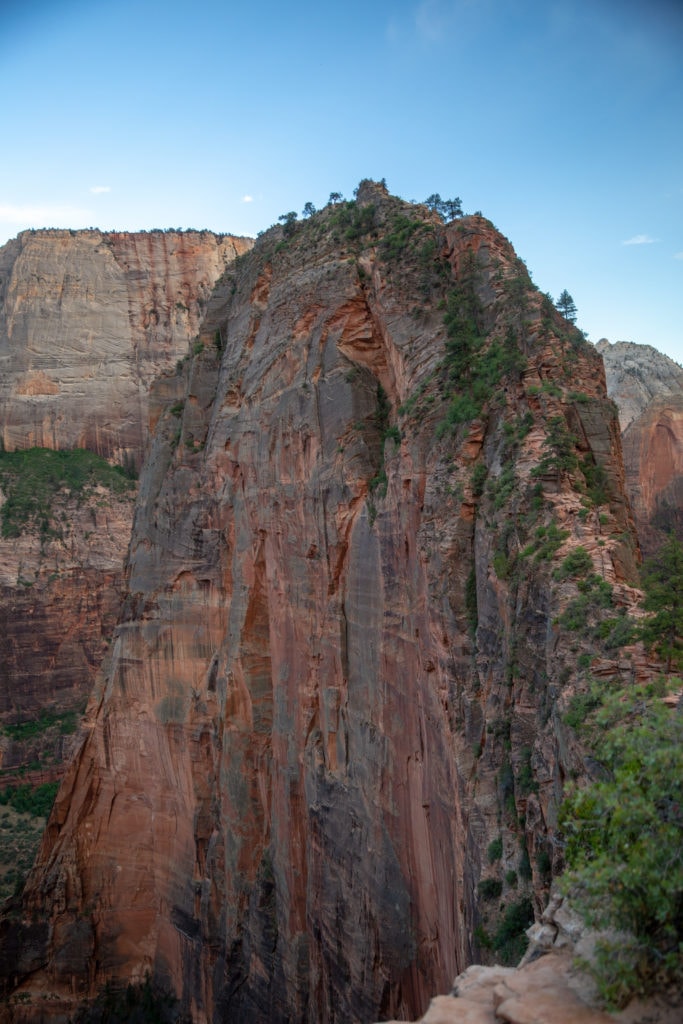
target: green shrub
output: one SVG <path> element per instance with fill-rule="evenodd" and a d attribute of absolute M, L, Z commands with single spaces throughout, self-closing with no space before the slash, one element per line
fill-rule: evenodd
<path fill-rule="evenodd" d="M 533 907 L 529 896 L 524 896 L 519 900 L 507 906 L 502 920 L 499 925 L 493 938 L 492 944 L 503 965 L 516 965 L 523 955 L 529 943 L 525 931 L 534 921 Z"/>
<path fill-rule="evenodd" d="M 589 553 L 583 546 L 579 546 L 566 556 L 558 568 L 553 575 L 556 580 L 563 580 L 569 578 L 577 578 L 585 576 L 593 571 L 593 564 Z"/>
<path fill-rule="evenodd" d="M 560 884 L 590 925 L 627 932 L 631 939 L 603 940 L 600 954 L 592 969 L 606 1002 L 622 1006 L 631 996 L 644 994 L 670 983 L 683 983 L 683 751 L 683 719 L 663 706 L 658 698 L 648 700 L 642 687 L 609 693 L 594 716 L 598 738 L 595 745 L 609 777 L 570 792 L 561 808 L 560 823 L 566 842 L 566 871 Z"/>
<path fill-rule="evenodd" d="M 47 817 L 52 807 L 60 783 L 44 783 L 34 787 L 27 784 L 23 784 L 16 786 L 7 786 L 0 794 L 0 804 L 12 806 L 15 810 L 21 813 L 28 813 L 36 817 Z"/>
<path fill-rule="evenodd" d="M 482 462 L 480 462 L 473 469 L 471 477 L 471 485 L 473 497 L 478 498 L 483 494 L 484 486 L 488 473 L 486 465 Z"/>
<path fill-rule="evenodd" d="M 487 855 L 489 863 L 492 864 L 501 858 L 503 853 L 503 841 L 501 836 L 499 836 L 490 843 L 487 850 Z"/>
<path fill-rule="evenodd" d="M 478 895 L 485 900 L 490 900 L 498 898 L 502 893 L 502 883 L 499 879 L 487 878 L 482 880 L 478 884 Z"/>

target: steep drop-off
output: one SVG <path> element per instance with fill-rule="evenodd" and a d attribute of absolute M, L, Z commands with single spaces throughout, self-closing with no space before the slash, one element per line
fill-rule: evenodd
<path fill-rule="evenodd" d="M 86 448 L 132 469 L 140 466 L 148 436 L 149 391 L 152 380 L 189 355 L 212 286 L 236 256 L 249 250 L 252 240 L 203 232 L 111 233 L 49 230 L 24 232 L 0 249 L 0 448 L 4 452 L 36 446 L 54 449 Z M 43 779 L 57 775 L 70 743 L 58 729 L 37 729 L 26 743 L 15 727 L 84 708 L 119 613 L 123 583 L 123 565 L 130 537 L 134 493 L 115 495 L 101 488 L 88 496 L 71 497 L 65 490 L 55 492 L 44 510 L 9 531 L 3 517 L 0 544 L 0 786 L 14 780 L 18 770 L 30 772 L 28 778 Z M 4 462 L 0 457 L 0 509 L 9 498 L 3 481 Z"/>
<path fill-rule="evenodd" d="M 91 729 L 60 790 L 32 879 L 2 925 L 0 953 L 13 1021 L 58 1019 L 110 979 L 153 979 L 173 989 L 194 1021 L 326 1022 L 413 1018 L 475 958 L 505 905 L 540 909 L 562 854 L 553 839 L 564 780 L 591 772 L 561 714 L 590 666 L 601 679 L 642 669 L 592 627 L 632 606 L 637 547 L 624 487 L 618 424 L 598 355 L 535 289 L 508 242 L 481 216 L 444 224 L 424 207 L 406 205 L 367 181 L 353 203 L 330 206 L 304 223 L 268 231 L 215 290 L 200 333 L 203 347 L 176 377 L 160 380 L 154 399 L 155 434 L 141 479 L 129 558 L 126 602 L 90 712 Z"/>
<path fill-rule="evenodd" d="M 596 346 L 604 359 L 608 392 L 618 406 L 621 426 L 627 490 L 632 504 L 640 542 L 645 555 L 653 555 L 667 533 L 673 531 L 683 540 L 683 368 L 651 347 L 627 342 L 610 343 L 604 340 Z"/>

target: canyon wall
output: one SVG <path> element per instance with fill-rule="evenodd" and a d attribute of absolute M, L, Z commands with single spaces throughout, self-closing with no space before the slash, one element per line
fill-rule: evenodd
<path fill-rule="evenodd" d="M 26 231 L 0 249 L 0 422 L 4 447 L 86 448 L 122 463 L 126 456 L 139 465 L 146 441 L 148 392 L 152 379 L 187 355 L 189 342 L 196 336 L 203 307 L 215 283 L 230 262 L 251 247 L 251 240 L 206 232 L 153 231 L 140 233 L 54 230 Z"/>
<path fill-rule="evenodd" d="M 505 907 L 520 903 L 540 911 L 561 860 L 556 815 L 565 780 L 594 772 L 562 715 L 590 668 L 599 678 L 635 678 L 646 669 L 635 654 L 609 645 L 609 617 L 633 608 L 638 552 L 624 481 L 618 425 L 599 356 L 536 290 L 508 242 L 482 216 L 466 217 L 444 226 L 434 213 L 390 197 L 382 186 L 364 182 L 354 203 L 331 205 L 304 223 L 270 230 L 220 283 L 209 303 L 193 357 L 151 391 L 154 434 L 139 486 L 123 609 L 91 706 L 89 731 L 60 790 L 33 874 L 0 928 L 7 1021 L 63 1020 L 107 981 L 152 979 L 174 991 L 194 1021 L 361 1021 L 414 1018 L 475 958 Z M 580 582 L 566 557 L 579 549 L 591 572 Z M 498 898 L 482 899 L 480 883 L 489 881 Z M 577 601 L 589 623 L 576 625 Z"/>
<path fill-rule="evenodd" d="M 626 485 L 633 509 L 641 545 L 645 555 L 651 555 L 659 547 L 667 532 L 673 531 L 683 540 L 683 368 L 650 346 L 623 342 L 612 344 L 603 339 L 596 347 L 604 359 L 608 392 L 618 406 L 626 471 Z"/>
<path fill-rule="evenodd" d="M 57 449 L 84 447 L 133 470 L 141 464 L 148 436 L 150 382 L 189 355 L 207 299 L 217 279 L 236 257 L 251 248 L 251 240 L 202 232 L 113 233 L 47 230 L 26 231 L 0 249 L 0 441 L 7 452 L 36 446 Z M 58 772 L 72 743 L 59 728 L 36 731 L 28 743 L 1 733 L 1 727 L 74 711 L 82 713 L 118 617 L 134 504 L 134 488 L 126 494 L 97 488 L 76 498 L 61 490 L 53 494 L 47 516 L 26 520 L 19 535 L 0 535 L 0 746 L 0 782 L 12 781 L 20 769 L 41 780 Z M 0 507 L 7 499 L 0 480 Z"/>

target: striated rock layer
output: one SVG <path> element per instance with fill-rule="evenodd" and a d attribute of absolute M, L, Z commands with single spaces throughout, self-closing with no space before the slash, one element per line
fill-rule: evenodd
<path fill-rule="evenodd" d="M 683 368 L 651 347 L 627 342 L 610 343 L 604 340 L 596 346 L 604 359 L 608 392 L 618 406 L 621 427 L 627 489 L 632 504 L 640 541 L 645 554 L 652 554 L 659 546 L 666 533 L 672 530 L 683 540 Z"/>
<path fill-rule="evenodd" d="M 493 928 L 500 907 L 526 897 L 539 909 L 561 855 L 552 842 L 564 779 L 588 771 L 561 712 L 578 679 L 577 658 L 597 659 L 602 676 L 638 673 L 637 660 L 615 659 L 557 621 L 577 590 L 573 579 L 552 576 L 560 559 L 581 544 L 619 606 L 630 607 L 637 551 L 623 479 L 618 423 L 606 394 L 601 359 L 536 291 L 508 242 L 477 215 L 443 226 L 434 214 L 391 198 L 382 187 L 363 182 L 356 203 L 329 207 L 302 225 L 269 231 L 213 294 L 200 335 L 204 347 L 178 377 L 161 380 L 153 395 L 155 435 L 141 480 L 128 566 L 128 597 L 92 708 L 91 731 L 60 790 L 34 873 L 0 934 L 0 960 L 12 999 L 8 1020 L 64 1019 L 75 1002 L 112 980 L 152 978 L 173 989 L 194 1021 L 306 1022 L 414 1019 L 477 955 L 481 927 Z M 476 899 L 477 882 L 487 877 L 500 884 L 500 898 L 488 907 Z M 588 495 L 598 466 L 603 478 L 599 504 Z"/>
<path fill-rule="evenodd" d="M 182 232 L 104 233 L 99 231 L 27 230 L 0 249 L 0 435 L 7 451 L 26 447 L 68 448 L 83 447 L 122 463 L 126 457 L 140 463 L 146 438 L 148 390 L 153 379 L 187 354 L 189 342 L 196 336 L 203 307 L 214 285 L 229 263 L 251 247 L 252 240 L 207 232 Z"/>

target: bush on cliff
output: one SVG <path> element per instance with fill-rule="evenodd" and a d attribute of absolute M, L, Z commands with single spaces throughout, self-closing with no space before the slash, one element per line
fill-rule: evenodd
<path fill-rule="evenodd" d="M 43 535 L 48 535 L 52 527 L 52 509 L 56 495 L 62 492 L 70 496 L 78 496 L 97 485 L 119 494 L 135 488 L 125 467 L 111 465 L 103 458 L 88 450 L 82 449 L 58 450 L 32 448 L 8 452 L 0 449 L 0 482 L 5 498 L 2 508 L 0 526 L 3 537 L 17 537 L 32 525 L 37 526 Z"/>
<path fill-rule="evenodd" d="M 683 983 L 683 717 L 669 710 L 649 687 L 636 687 L 608 694 L 592 717 L 595 738 L 594 749 L 606 769 L 606 778 L 569 794 L 562 808 L 560 824 L 565 836 L 567 869 L 560 884 L 591 927 L 613 929 L 622 934 L 599 940 L 596 961 L 591 967 L 606 1003 L 616 1006 L 624 1005 L 632 996 L 643 995 L 667 983 Z"/>

